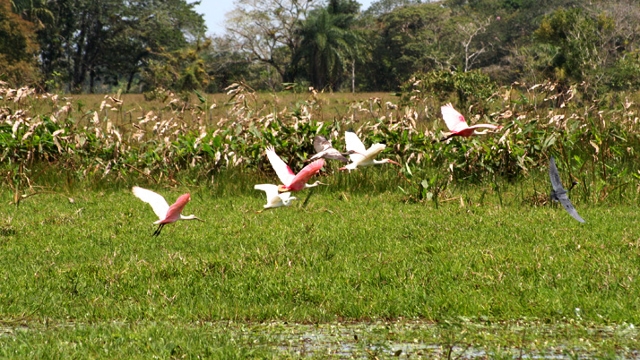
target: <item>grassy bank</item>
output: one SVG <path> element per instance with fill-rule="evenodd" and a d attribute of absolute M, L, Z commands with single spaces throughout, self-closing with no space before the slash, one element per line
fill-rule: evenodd
<path fill-rule="evenodd" d="M 609 356 L 634 356 L 640 305 L 638 279 L 640 256 L 637 162 L 640 146 L 635 105 L 621 95 L 590 107 L 570 89 L 560 95 L 551 83 L 535 87 L 501 88 L 502 96 L 487 98 L 485 113 L 470 106 L 462 110 L 472 123 L 489 122 L 504 125 L 500 133 L 438 143 L 443 125 L 437 110 L 443 101 L 413 96 L 397 106 L 379 94 L 361 94 L 351 97 L 330 94 L 256 95 L 240 85 L 219 99 L 209 96 L 188 102 L 173 94 L 149 102 L 133 97 L 65 99 L 48 94 L 26 94 L 24 89 L 1 89 L 0 117 L 0 356 L 38 357 L 78 355 L 82 357 L 271 357 L 313 355 L 386 357 L 397 353 L 447 357 L 479 355 L 490 357 L 550 354 Z M 311 138 L 322 133 L 343 148 L 343 132 L 352 127 L 366 143 L 386 142 L 384 155 L 402 163 L 402 167 L 383 166 L 339 174 L 336 164 L 329 164 L 319 177 L 331 186 L 315 189 L 307 207 L 303 205 L 306 192 L 291 207 L 257 214 L 266 200 L 252 185 L 277 180 L 263 153 L 270 144 L 296 172 L 312 151 Z M 152 238 L 154 213 L 129 192 L 134 184 L 160 191 L 171 202 L 188 190 L 193 198 L 185 210 L 207 220 L 168 225 L 159 238 Z M 578 181 L 570 196 L 586 223 L 580 225 L 561 208 L 548 206 L 548 157 L 555 156 L 565 185 Z"/>
<path fill-rule="evenodd" d="M 192 199 L 185 211 L 206 219 L 206 223 L 182 222 L 166 228 L 160 238 L 152 238 L 154 216 L 150 208 L 123 189 L 36 195 L 22 201 L 19 207 L 3 205 L 0 211 L 0 311 L 4 324 L 45 329 L 0 337 L 11 350 L 25 343 L 56 339 L 90 339 L 112 336 L 149 336 L 149 346 L 139 352 L 153 354 L 161 339 L 171 339 L 185 349 L 203 350 L 197 342 L 202 336 L 234 351 L 267 351 L 264 347 L 253 348 L 248 342 L 236 348 L 218 324 L 209 330 L 191 324 L 226 321 L 253 323 L 276 320 L 297 323 L 359 321 L 410 318 L 441 325 L 464 318 L 493 322 L 520 319 L 553 323 L 584 322 L 586 327 L 639 322 L 640 310 L 638 278 L 640 255 L 640 218 L 634 205 L 590 206 L 577 202 L 578 210 L 588 223 L 579 225 L 560 208 L 532 206 L 509 196 L 500 200 L 497 193 L 471 190 L 457 194 L 464 200 L 443 201 L 436 209 L 433 202 L 413 202 L 400 191 L 383 191 L 370 195 L 327 188 L 316 191 L 305 209 L 300 202 L 289 208 L 257 213 L 264 201 L 262 192 L 222 195 L 207 187 L 191 189 Z M 163 192 L 171 202 L 188 187 Z M 4 191 L 0 203 L 8 204 L 13 194 Z M 517 188 L 504 189 L 504 194 L 518 194 Z M 126 331 L 114 324 L 128 324 Z"/>

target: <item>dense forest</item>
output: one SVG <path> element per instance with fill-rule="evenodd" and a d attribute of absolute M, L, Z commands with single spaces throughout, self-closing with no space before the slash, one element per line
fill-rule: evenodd
<path fill-rule="evenodd" d="M 42 90 L 73 93 L 144 92 L 159 88 L 181 91 L 198 90 L 217 93 L 232 83 L 240 81 L 257 90 L 307 89 L 309 85 L 320 90 L 343 91 L 395 91 L 415 75 L 432 84 L 478 76 L 494 84 L 534 83 L 549 79 L 562 83 L 582 83 L 587 91 L 634 90 L 640 87 L 640 54 L 638 50 L 640 26 L 640 4 L 634 0 L 453 0 L 431 1 L 409 0 L 378 0 L 365 10 L 354 0 L 236 0 L 235 9 L 227 15 L 227 32 L 221 36 L 207 36 L 203 18 L 187 0 L 0 0 L 0 80 L 15 86 L 30 85 Z"/>

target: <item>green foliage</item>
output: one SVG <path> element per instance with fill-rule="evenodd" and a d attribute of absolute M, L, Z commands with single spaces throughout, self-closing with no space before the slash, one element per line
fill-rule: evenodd
<path fill-rule="evenodd" d="M 214 37 L 211 40 L 211 46 L 202 50 L 202 57 L 205 61 L 206 71 L 211 77 L 209 85 L 206 89 L 207 92 L 220 92 L 240 79 L 249 84 L 255 89 L 260 89 L 263 84 L 258 77 L 258 65 L 251 62 L 243 53 L 236 49 L 230 38 Z"/>
<path fill-rule="evenodd" d="M 150 61 L 146 69 L 142 72 L 140 81 L 144 84 L 142 90 L 151 91 L 158 88 L 170 89 L 179 92 L 186 92 L 194 90 L 201 90 L 207 87 L 210 81 L 210 77 L 207 72 L 205 62 L 201 54 L 203 50 L 210 46 L 210 41 L 207 41 L 202 44 L 198 44 L 194 46 L 181 49 L 171 53 L 163 54 L 163 60 Z"/>
<path fill-rule="evenodd" d="M 39 75 L 34 57 L 38 49 L 35 41 L 35 26 L 16 15 L 11 11 L 10 1 L 2 0 L 0 2 L 0 81 L 6 81 L 13 85 L 33 85 L 38 81 Z"/>
<path fill-rule="evenodd" d="M 425 72 L 435 68 L 438 69 L 446 65 L 450 56 L 446 49 L 456 40 L 452 37 L 456 30 L 449 21 L 449 10 L 437 4 L 423 4 L 397 8 L 393 11 L 377 19 L 375 30 L 369 34 L 373 47 L 370 64 L 365 64 L 363 80 L 366 89 L 382 89 L 395 90 L 415 73 L 421 71 Z"/>
<path fill-rule="evenodd" d="M 403 104 L 408 104 L 416 102 L 423 102 L 428 99 L 436 99 L 440 102 L 444 102 L 453 96 L 457 97 L 459 106 L 465 107 L 471 105 L 479 111 L 486 111 L 493 95 L 497 90 L 497 85 L 485 74 L 481 71 L 477 70 L 466 72 L 434 71 L 423 73 L 418 73 L 402 85 L 402 98 Z"/>
<path fill-rule="evenodd" d="M 210 358 L 282 357 L 312 343 L 311 334 L 329 332 L 350 337 L 348 354 L 365 355 L 364 345 L 388 346 L 390 341 L 437 348 L 460 344 L 459 353 L 469 344 L 479 348 L 556 352 L 558 346 L 571 346 L 572 353 L 602 354 L 603 349 L 627 355 L 635 348 L 638 333 L 625 323 L 638 323 L 638 226 L 640 219 L 633 205 L 588 206 L 576 195 L 576 206 L 588 223 L 579 225 L 560 208 L 533 206 L 524 200 L 540 191 L 546 196 L 544 168 L 531 179 L 515 185 L 502 184 L 503 206 L 492 186 L 450 187 L 441 193 L 440 205 L 404 203 L 405 196 L 394 191 L 358 195 L 336 184 L 317 190 L 306 208 L 298 206 L 255 214 L 264 202 L 263 194 L 250 188 L 258 179 L 248 174 L 219 179 L 213 186 L 182 185 L 172 191 L 153 185 L 170 201 L 188 190 L 193 198 L 185 210 L 205 219 L 207 223 L 179 222 L 166 227 L 160 239 L 151 239 L 155 214 L 123 186 L 94 191 L 82 187 L 31 197 L 17 207 L 1 207 L 0 234 L 0 278 L 0 305 L 4 333 L 0 340 L 0 357 L 135 357 L 192 355 Z M 358 182 L 405 184 L 394 172 L 381 176 L 371 173 L 351 173 Z M 214 186 L 241 186 L 231 194 L 217 195 Z M 0 202 L 6 204 L 10 196 L 2 187 Z M 345 323 L 363 326 L 344 329 Z"/>
<path fill-rule="evenodd" d="M 0 203 L 21 205 L 0 207 L 0 279 L 0 306 L 5 335 L 0 336 L 0 356 L 13 357 L 100 357 L 197 356 L 219 358 L 282 357 L 283 334 L 273 331 L 273 321 L 304 324 L 405 319 L 435 324 L 436 328 L 390 331 L 395 325 L 359 331 L 351 354 L 373 354 L 394 339 L 406 343 L 423 343 L 453 349 L 460 342 L 513 353 L 547 351 L 540 340 L 572 349 L 572 354 L 627 354 L 638 336 L 622 323 L 638 321 L 638 240 L 637 228 L 639 126 L 631 99 L 602 98 L 585 101 L 583 84 L 566 87 L 550 82 L 497 88 L 481 113 L 479 105 L 460 108 L 469 123 L 488 122 L 504 125 L 501 133 L 439 142 L 441 100 L 414 91 L 403 106 L 374 99 L 348 101 L 350 113 L 328 119 L 322 93 L 311 92 L 308 99 L 291 105 L 257 96 L 245 83 L 229 86 L 224 113 L 212 120 L 207 96 L 194 91 L 195 102 L 160 88 L 150 94 L 165 100 L 158 108 L 143 110 L 141 117 L 123 107 L 127 98 L 115 93 L 94 108 L 90 102 L 0 86 Z M 343 173 L 329 162 L 320 175 L 330 186 L 316 189 L 309 204 L 256 214 L 264 203 L 263 193 L 252 190 L 252 184 L 277 181 L 263 153 L 270 144 L 296 172 L 312 152 L 311 139 L 321 133 L 343 150 L 343 132 L 351 127 L 367 144 L 386 142 L 385 156 L 402 162 L 402 168 L 384 166 Z M 151 186 L 171 200 L 188 190 L 193 198 L 186 211 L 206 219 L 207 223 L 178 222 L 165 230 L 166 240 L 148 241 L 155 215 L 128 191 L 132 184 Z M 564 182 L 579 181 L 570 196 L 587 224 L 578 224 L 560 208 L 548 207 L 548 156 L 555 155 Z M 500 338 L 492 324 L 503 325 L 516 318 L 518 331 Z M 583 339 L 594 341 L 594 329 L 602 329 L 600 342 L 590 348 Z M 285 328 L 299 340 L 311 332 Z M 377 347 L 362 349 L 373 340 Z"/>
<path fill-rule="evenodd" d="M 301 42 L 298 52 L 294 56 L 300 57 L 301 61 L 307 69 L 307 77 L 315 88 L 321 90 L 328 88 L 332 90 L 337 90 L 344 79 L 345 72 L 350 63 L 354 61 L 357 55 L 357 49 L 363 41 L 358 35 L 348 29 L 353 15 L 349 14 L 332 13 L 327 9 L 323 8 L 311 12 L 300 29 Z"/>
<path fill-rule="evenodd" d="M 587 80 L 593 81 L 598 75 L 600 69 L 608 65 L 610 55 L 615 47 L 616 39 L 612 37 L 614 26 L 614 19 L 604 14 L 593 16 L 588 15 L 581 8 L 567 9 L 561 9 L 544 18 L 534 35 L 537 41 L 554 45 L 557 49 L 552 65 L 547 74 L 554 75 L 555 79 L 565 82 Z"/>
<path fill-rule="evenodd" d="M 640 89 L 640 52 L 636 50 L 628 53 L 618 59 L 615 65 L 607 70 L 607 76 L 610 78 L 609 83 L 610 88 L 617 91 L 624 90 L 630 90 L 632 91 Z"/>
<path fill-rule="evenodd" d="M 42 68 L 46 82 L 51 80 L 64 81 L 66 90 L 73 92 L 104 92 L 119 87 L 128 91 L 132 89 L 141 71 L 145 69 L 150 70 L 147 66 L 169 54 L 181 50 L 188 52 L 191 39 L 198 41 L 204 37 L 205 29 L 203 17 L 194 11 L 194 5 L 182 0 L 163 2 L 104 0 L 65 0 L 46 2 L 44 9 L 55 17 L 53 21 L 44 22 L 37 36 L 42 50 L 40 54 Z M 185 79 L 193 80 L 194 70 L 183 75 Z"/>
<path fill-rule="evenodd" d="M 367 16 L 379 16 L 390 12 L 396 8 L 404 6 L 409 6 L 419 4 L 421 3 L 421 0 L 377 0 L 379 1 L 374 1 L 370 4 L 369 8 L 366 9 L 365 14 Z"/>
<path fill-rule="evenodd" d="M 123 101 L 118 95 L 106 97 L 99 109 L 86 109 L 67 103 L 58 104 L 56 96 L 37 97 L 32 94 L 5 88 L 0 94 L 7 105 L 0 133 L 2 144 L 1 160 L 8 171 L 21 179 L 53 173 L 75 182 L 86 177 L 100 183 L 127 181 L 141 177 L 154 183 L 166 178 L 211 183 L 213 177 L 231 171 L 272 173 L 263 151 L 271 144 L 294 171 L 299 171 L 313 152 L 312 139 L 318 133 L 330 139 L 337 148 L 344 149 L 343 132 L 352 128 L 367 146 L 376 143 L 388 144 L 383 156 L 403 163 L 401 175 L 410 181 L 401 187 L 406 193 L 420 200 L 424 199 L 422 181 L 441 175 L 431 188 L 445 188 L 458 183 L 477 184 L 502 180 L 517 181 L 524 178 L 534 169 L 546 166 L 550 154 L 562 160 L 590 193 L 584 196 L 596 202 L 602 201 L 615 189 L 635 183 L 637 155 L 640 151 L 640 142 L 634 134 L 640 132 L 627 99 L 621 107 L 607 108 L 608 104 L 624 100 L 602 98 L 598 107 L 584 107 L 583 84 L 567 88 L 552 82 L 537 85 L 496 88 L 489 101 L 482 102 L 469 95 L 467 106 L 458 108 L 470 124 L 482 122 L 503 125 L 501 132 L 470 138 L 453 138 L 446 142 L 437 142 L 445 128 L 438 109 L 446 101 L 426 95 L 440 95 L 417 79 L 408 89 L 403 105 L 375 103 L 375 99 L 350 104 L 353 113 L 334 119 L 324 120 L 322 94 L 313 91 L 307 100 L 288 106 L 259 102 L 256 95 L 245 84 L 235 84 L 229 88 L 226 115 L 213 121 L 210 113 L 217 104 L 210 104 L 202 94 L 196 93 L 196 102 L 169 92 L 158 91 L 150 94 L 164 98 L 164 109 L 144 112 L 135 119 L 123 111 Z M 51 109 L 33 115 L 34 105 L 50 102 Z M 26 194 L 30 191 L 21 180 L 17 191 Z M 456 79 L 456 75 L 440 73 L 443 79 Z M 460 75 L 479 79 L 471 72 Z M 369 114 L 369 118 L 355 117 L 359 113 Z M 328 164 L 327 171 L 332 174 L 336 169 Z M 457 82 L 472 88 L 463 78 Z M 475 84 L 486 91 L 491 86 Z"/>

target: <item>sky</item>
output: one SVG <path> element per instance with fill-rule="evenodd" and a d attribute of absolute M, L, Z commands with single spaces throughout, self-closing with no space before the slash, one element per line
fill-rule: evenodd
<path fill-rule="evenodd" d="M 196 11 L 204 15 L 204 17 L 208 30 L 208 35 L 223 35 L 225 32 L 224 19 L 225 21 L 225 14 L 231 11 L 234 7 L 235 0 L 201 0 L 201 4 L 195 7 Z M 374 0 L 358 0 L 362 5 L 361 10 L 366 10 Z"/>

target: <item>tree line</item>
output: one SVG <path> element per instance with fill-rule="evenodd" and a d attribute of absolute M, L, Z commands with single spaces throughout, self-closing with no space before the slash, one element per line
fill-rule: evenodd
<path fill-rule="evenodd" d="M 536 83 L 548 78 L 562 83 L 581 82 L 595 92 L 614 90 L 636 90 L 640 85 L 640 59 L 638 48 L 640 25 L 640 4 L 634 0 L 446 0 L 436 1 L 404 0 L 379 0 L 363 11 L 356 0 L 236 0 L 234 10 L 227 15 L 225 34 L 207 37 L 203 17 L 185 0 L 0 0 L 0 79 L 16 85 L 29 84 L 48 90 L 75 92 L 103 92 L 118 89 L 128 92 L 142 92 L 161 87 L 177 91 L 198 90 L 216 92 L 235 82 L 241 81 L 257 90 L 307 89 L 310 85 L 319 90 L 346 91 L 395 91 L 416 74 L 433 78 L 464 79 L 464 74 L 481 73 L 497 84 L 517 82 Z"/>

